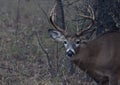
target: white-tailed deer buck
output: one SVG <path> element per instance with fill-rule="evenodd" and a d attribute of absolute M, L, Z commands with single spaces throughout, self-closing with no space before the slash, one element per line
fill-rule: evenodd
<path fill-rule="evenodd" d="M 54 7 L 52 11 L 51 10 L 50 20 L 51 24 L 57 29 L 49 29 L 48 31 L 51 37 L 55 40 L 63 43 L 66 50 L 65 51 L 67 56 L 69 56 L 72 61 L 81 69 L 86 72 L 87 72 L 87 74 L 91 76 L 99 85 L 118 85 L 118 83 L 120 79 L 120 33 L 114 32 L 104 34 L 100 36 L 95 39 L 91 40 L 86 40 L 85 33 L 85 32 L 89 30 L 89 29 L 92 25 L 91 23 L 89 26 L 73 35 L 69 35 L 67 32 L 67 30 L 64 30 L 55 24 L 54 19 Z M 80 16 L 84 17 L 85 18 L 89 19 L 93 22 L 95 18 L 94 12 L 90 5 L 88 8 L 90 15 L 88 16 L 80 14 Z"/>

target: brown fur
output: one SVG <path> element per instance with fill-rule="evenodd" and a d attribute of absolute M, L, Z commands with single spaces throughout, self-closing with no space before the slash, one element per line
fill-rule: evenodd
<path fill-rule="evenodd" d="M 103 83 L 106 81 L 108 82 L 108 78 L 109 79 L 109 83 L 110 83 L 109 85 L 114 85 L 118 85 L 118 81 L 120 78 L 120 33 L 110 33 L 106 34 L 98 38 L 91 41 L 87 42 L 85 47 L 81 47 L 78 49 L 78 53 L 75 55 L 74 56 L 71 60 L 83 70 L 85 71 L 92 77 L 97 81 L 100 82 L 100 85 L 104 85 Z M 106 85 L 108 85 L 108 83 L 107 84 Z"/>

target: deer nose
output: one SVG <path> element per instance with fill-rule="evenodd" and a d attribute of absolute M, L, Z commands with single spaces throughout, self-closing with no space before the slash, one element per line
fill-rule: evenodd
<path fill-rule="evenodd" d="M 74 52 L 73 52 L 70 50 L 66 52 L 67 56 L 72 57 L 74 54 Z"/>

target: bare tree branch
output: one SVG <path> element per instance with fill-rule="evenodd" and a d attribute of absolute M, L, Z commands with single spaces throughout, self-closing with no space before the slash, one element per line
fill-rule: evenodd
<path fill-rule="evenodd" d="M 39 37 L 39 34 L 36 32 L 35 32 L 37 40 L 38 38 L 38 43 L 42 50 L 46 55 L 48 63 L 48 67 L 49 65 L 48 69 L 52 77 L 54 74 L 53 73 L 52 66 L 51 62 L 49 61 L 51 61 L 50 58 L 49 54 L 48 53 L 43 46 Z"/>
<path fill-rule="evenodd" d="M 20 1 L 22 0 L 18 0 L 17 5 L 16 18 L 16 22 L 15 20 L 16 26 L 15 24 L 16 32 L 15 31 L 16 38 L 16 45 L 17 43 L 18 37 L 18 33 L 20 20 Z"/>

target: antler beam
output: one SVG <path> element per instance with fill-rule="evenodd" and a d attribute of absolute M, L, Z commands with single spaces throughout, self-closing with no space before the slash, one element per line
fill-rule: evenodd
<path fill-rule="evenodd" d="M 90 15 L 87 15 L 80 13 L 80 16 L 87 19 L 91 20 L 91 22 L 86 28 L 81 30 L 78 32 L 77 31 L 77 35 L 79 35 L 83 33 L 85 31 L 89 30 L 92 26 L 94 23 L 95 19 L 95 15 L 93 10 L 91 6 L 89 4 L 87 10 L 89 14 Z"/>
<path fill-rule="evenodd" d="M 55 10 L 56 4 L 55 4 L 51 11 L 50 16 L 50 21 L 54 28 L 55 26 L 56 30 L 57 30 L 64 34 L 65 36 L 67 34 L 66 29 L 64 30 L 58 26 L 55 22 L 55 19 L 56 15 Z"/>

